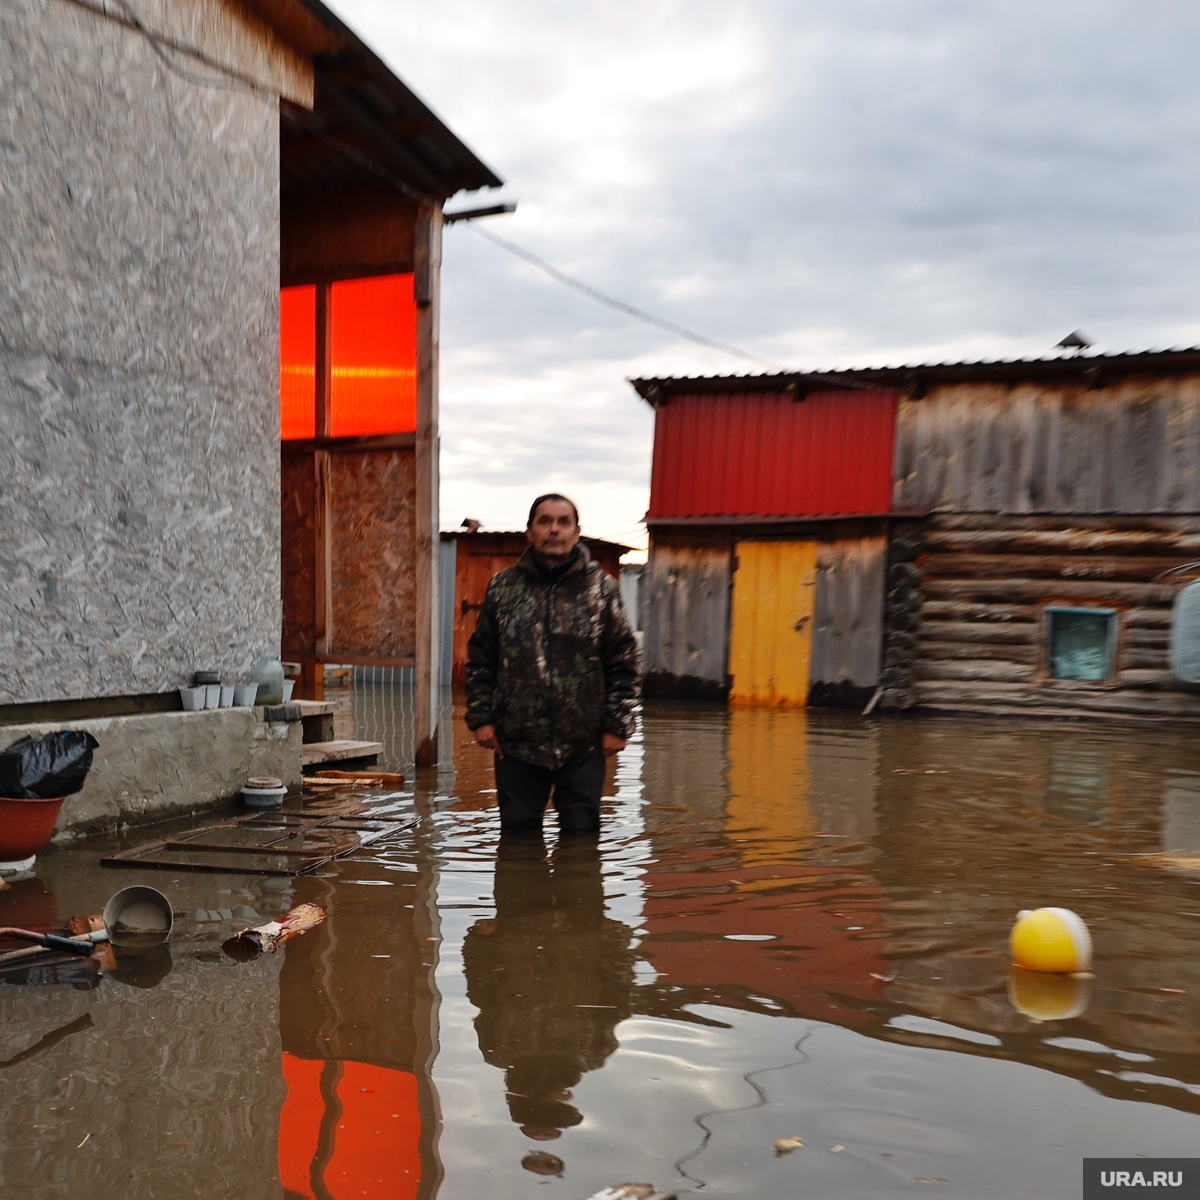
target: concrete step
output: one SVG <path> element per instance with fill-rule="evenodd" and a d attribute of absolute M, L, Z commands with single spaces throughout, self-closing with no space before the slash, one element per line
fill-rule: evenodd
<path fill-rule="evenodd" d="M 302 744 L 302 765 L 306 767 L 317 764 L 355 759 L 377 757 L 383 748 L 382 743 L 366 741 L 346 740 L 342 739 Z"/>

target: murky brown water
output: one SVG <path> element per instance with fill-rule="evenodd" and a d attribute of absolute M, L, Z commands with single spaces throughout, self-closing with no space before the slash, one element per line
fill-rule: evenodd
<path fill-rule="evenodd" d="M 1139 853 L 1200 846 L 1200 747 L 1189 731 L 943 718 L 871 721 L 835 714 L 655 706 L 616 769 L 600 844 L 499 840 L 488 760 L 456 725 L 454 761 L 378 806 L 420 816 L 414 832 L 301 880 L 100 869 L 98 843 L 45 853 L 37 877 L 0 894 L 2 924 L 95 912 L 119 885 L 146 881 L 169 893 L 181 916 L 168 953 L 106 976 L 0 984 L 0 1192 L 7 1197 L 135 1197 L 584 1197 L 621 1180 L 646 1180 L 682 1194 L 863 1199 L 921 1194 L 975 1200 L 1078 1197 L 1082 1156 L 1200 1153 L 1200 884 L 1145 864 Z M 1093 983 L 1012 976 L 1005 948 L 1014 912 L 1043 903 L 1075 907 L 1092 926 L 1098 959 Z M 239 905 L 269 917 L 304 899 L 326 906 L 330 920 L 277 955 L 238 965 L 219 952 Z M 405 694 L 379 688 L 352 697 L 360 735 L 382 735 L 394 767 L 405 756 Z M 805 1146 L 777 1157 L 773 1140 L 795 1135 Z"/>

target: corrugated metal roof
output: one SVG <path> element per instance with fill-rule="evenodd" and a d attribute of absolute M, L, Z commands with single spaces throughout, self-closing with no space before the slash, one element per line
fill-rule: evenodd
<path fill-rule="evenodd" d="M 648 522 L 672 518 L 751 516 L 776 517 L 877 514 L 891 508 L 892 466 L 897 392 L 893 389 L 845 392 L 825 390 L 797 398 L 776 385 L 772 390 L 672 394 L 672 402 L 657 407 Z"/>
<path fill-rule="evenodd" d="M 906 393 L 919 395 L 925 387 L 937 384 L 993 381 L 1016 383 L 1038 380 L 1072 380 L 1098 388 L 1116 377 L 1133 374 L 1175 374 L 1200 370 L 1200 347 L 1026 359 L 988 360 L 838 369 L 829 371 L 711 376 L 642 378 L 628 381 L 643 398 L 657 408 L 665 398 L 683 394 L 777 392 L 789 388 L 798 393 L 834 388 L 859 389 L 864 385 L 900 389 Z"/>
<path fill-rule="evenodd" d="M 285 103 L 281 109 L 281 189 L 284 202 L 385 181 L 398 181 L 412 191 L 412 198 L 427 197 L 441 201 L 459 191 L 502 186 L 502 181 L 407 87 L 357 35 L 318 0 L 301 0 L 303 7 L 336 37 L 333 48 L 314 55 L 315 103 L 312 113 Z"/>

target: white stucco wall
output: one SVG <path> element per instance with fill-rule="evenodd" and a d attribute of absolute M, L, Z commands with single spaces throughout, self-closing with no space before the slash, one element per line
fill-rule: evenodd
<path fill-rule="evenodd" d="M 278 359 L 278 114 L 270 100 L 235 88 L 199 86 L 168 70 L 142 35 L 60 0 L 4 0 L 0 5 L 0 704 L 165 691 L 181 685 L 196 667 L 241 674 L 259 654 L 278 651 L 280 630 Z M 180 60 L 189 72 L 217 78 L 217 72 Z"/>

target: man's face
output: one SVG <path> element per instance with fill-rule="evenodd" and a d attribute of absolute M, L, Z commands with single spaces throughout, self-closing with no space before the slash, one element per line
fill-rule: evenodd
<path fill-rule="evenodd" d="M 580 530 L 571 504 L 565 501 L 549 500 L 540 504 L 527 531 L 527 538 L 537 554 L 544 560 L 551 563 L 562 562 L 569 558 L 580 538 Z"/>

